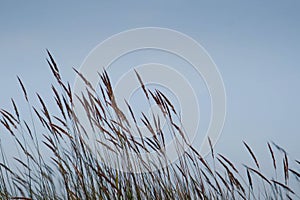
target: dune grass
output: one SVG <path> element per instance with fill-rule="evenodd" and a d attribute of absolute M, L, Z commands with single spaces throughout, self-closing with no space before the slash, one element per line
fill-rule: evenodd
<path fill-rule="evenodd" d="M 178 115 L 170 100 L 159 90 L 152 91 L 147 89 L 137 72 L 137 78 L 145 94 L 145 101 L 153 101 L 158 105 L 168 125 L 168 133 L 163 131 L 158 117 L 153 114 L 150 118 L 145 115 L 140 119 L 133 112 L 131 106 L 127 103 L 130 116 L 124 115 L 125 111 L 120 110 L 116 102 L 109 76 L 105 71 L 99 75 L 101 82 L 98 88 L 94 88 L 80 72 L 75 71 L 85 84 L 87 93 L 80 96 L 74 96 L 69 83 L 65 83 L 53 58 L 48 51 L 48 63 L 57 83 L 51 86 L 53 95 L 59 115 L 55 115 L 49 110 L 42 97 L 37 94 L 40 105 L 32 105 L 24 84 L 18 78 L 26 103 L 30 107 L 31 117 L 27 121 L 23 119 L 14 100 L 12 100 L 12 112 L 1 109 L 1 123 L 8 132 L 0 134 L 10 134 L 15 142 L 21 156 L 8 159 L 5 152 L 10 150 L 0 145 L 0 199 L 295 199 L 299 198 L 300 178 L 300 160 L 290 161 L 285 150 L 272 143 L 267 144 L 272 165 L 268 168 L 275 173 L 270 177 L 264 175 L 259 162 L 250 146 L 244 141 L 245 147 L 253 161 L 253 166 L 244 165 L 244 171 L 240 171 L 238 167 L 225 156 L 215 152 L 211 144 L 211 153 L 206 158 L 202 157 L 185 136 L 180 124 L 174 120 Z M 102 139 L 96 142 L 107 150 L 107 154 L 96 155 L 87 142 L 87 135 L 85 127 L 79 120 L 74 108 L 74 97 L 79 100 L 84 108 L 90 124 L 95 132 L 101 135 Z M 184 141 L 187 148 L 175 163 L 171 162 L 164 151 L 166 134 L 172 135 L 174 139 Z M 152 137 L 138 137 L 132 134 L 131 127 L 135 126 L 138 131 L 138 121 L 143 123 L 152 134 Z M 110 153 L 112 152 L 122 155 L 122 161 L 117 159 L 117 166 L 128 170 L 124 172 L 112 168 L 107 165 Z M 147 158 L 137 155 L 133 161 L 129 154 L 133 153 L 140 154 L 153 151 L 157 153 L 159 162 L 154 164 Z M 132 169 L 149 169 L 148 172 L 134 173 Z M 294 189 L 290 184 L 291 180 L 296 182 Z M 46 148 L 49 158 L 45 157 L 45 150 L 41 150 Z M 296 167 L 291 169 L 292 161 Z M 130 125 L 129 121 L 135 122 Z"/>

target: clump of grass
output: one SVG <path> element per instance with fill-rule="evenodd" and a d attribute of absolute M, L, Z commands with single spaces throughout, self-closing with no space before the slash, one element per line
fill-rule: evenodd
<path fill-rule="evenodd" d="M 152 91 L 147 89 L 138 73 L 136 75 L 145 95 L 145 101 L 154 102 L 158 105 L 167 123 L 167 134 L 161 126 L 161 119 L 153 113 L 149 118 L 143 113 L 141 119 L 137 118 L 131 106 L 126 101 L 133 124 L 117 105 L 110 79 L 106 71 L 98 75 L 101 81 L 98 88 L 94 88 L 82 74 L 75 70 L 86 86 L 86 93 L 76 97 L 84 108 L 85 112 L 94 133 L 101 135 L 101 139 L 97 140 L 97 144 L 105 149 L 102 154 L 96 155 L 87 142 L 88 131 L 79 119 L 75 111 L 74 97 L 70 84 L 63 81 L 54 59 L 48 51 L 48 63 L 57 83 L 51 88 L 59 115 L 52 114 L 41 96 L 37 94 L 40 106 L 32 106 L 24 83 L 18 78 L 26 103 L 30 109 L 31 119 L 30 123 L 23 119 L 14 100 L 12 100 L 13 112 L 2 109 L 0 121 L 14 140 L 20 153 L 20 157 L 16 157 L 11 160 L 6 157 L 5 150 L 0 142 L 0 195 L 1 199 L 290 199 L 299 198 L 298 191 L 289 185 L 292 178 L 299 184 L 300 172 L 296 169 L 292 168 L 286 152 L 276 144 L 268 144 L 275 176 L 271 178 L 265 176 L 262 171 L 259 162 L 250 146 L 244 142 L 246 148 L 254 162 L 255 167 L 244 165 L 244 174 L 225 156 L 214 151 L 211 141 L 207 138 L 211 148 L 211 156 L 207 158 L 202 157 L 189 141 L 179 121 L 174 120 L 180 118 L 170 100 L 159 90 Z M 178 154 L 182 153 L 180 146 L 182 142 L 187 147 L 177 162 L 172 163 L 164 151 L 166 134 L 172 135 L 173 139 L 178 142 Z M 116 160 L 116 164 L 119 168 L 128 169 L 124 172 L 107 166 L 113 152 L 122 155 L 122 159 Z M 283 157 L 282 164 L 283 179 L 278 178 L 278 171 L 281 170 L 275 155 L 274 146 Z M 138 125 L 139 120 L 143 123 L 152 135 L 152 137 L 143 137 Z M 153 151 L 157 153 L 158 162 L 154 163 L 148 158 L 138 155 Z M 148 172 L 136 173 L 132 172 L 147 168 Z M 132 126 L 138 131 L 138 137 L 132 133 Z M 45 158 L 44 148 L 48 149 L 49 159 Z M 137 155 L 133 161 L 130 153 Z M 297 159 L 294 164 L 299 165 L 300 163 Z"/>

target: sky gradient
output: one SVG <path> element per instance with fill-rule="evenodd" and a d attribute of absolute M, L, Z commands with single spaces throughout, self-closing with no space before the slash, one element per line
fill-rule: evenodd
<path fill-rule="evenodd" d="M 73 83 L 75 79 L 75 74 L 71 67 L 79 68 L 84 59 L 93 48 L 111 35 L 130 29 L 141 27 L 160 27 L 173 29 L 186 34 L 198 41 L 208 52 L 218 67 L 223 78 L 227 95 L 227 116 L 223 132 L 215 149 L 238 163 L 249 161 L 246 151 L 241 141 L 246 141 L 255 151 L 259 160 L 271 165 L 271 160 L 264 161 L 269 157 L 266 142 L 274 141 L 286 149 L 292 158 L 300 158 L 299 144 L 300 138 L 300 68 L 299 64 L 300 42 L 300 1 L 247 1 L 208 1 L 210 2 L 173 0 L 164 2 L 156 1 L 142 3 L 141 1 L 113 2 L 98 1 L 85 3 L 76 1 L 47 3 L 23 1 L 9 1 L 0 3 L 0 101 L 0 107 L 10 108 L 10 97 L 15 98 L 20 108 L 24 99 L 17 83 L 16 74 L 21 77 L 32 97 L 36 91 L 50 102 L 50 83 L 54 81 L 46 62 L 46 48 L 51 51 L 59 64 L 63 77 Z M 4 130 L 1 126 L 1 139 L 5 141 Z"/>

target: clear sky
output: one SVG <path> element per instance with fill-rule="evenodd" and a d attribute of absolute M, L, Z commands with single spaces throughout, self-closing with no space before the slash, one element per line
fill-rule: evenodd
<path fill-rule="evenodd" d="M 84 59 L 93 48 L 102 41 L 112 35 L 128 29 L 151 26 L 169 28 L 185 33 L 195 39 L 206 49 L 217 65 L 223 78 L 227 94 L 227 117 L 222 135 L 216 146 L 217 151 L 221 152 L 232 160 L 238 162 L 247 162 L 249 157 L 242 144 L 243 139 L 256 151 L 259 160 L 263 160 L 268 164 L 272 164 L 265 157 L 269 157 L 266 142 L 273 141 L 284 147 L 293 158 L 300 158 L 299 144 L 300 138 L 300 68 L 299 64 L 300 42 L 300 0 L 278 1 L 185 1 L 181 0 L 163 1 L 114 1 L 92 1 L 86 2 L 80 1 L 19 1 L 13 0 L 0 3 L 0 107 L 9 108 L 10 97 L 14 97 L 18 103 L 19 107 L 23 106 L 16 75 L 21 76 L 31 94 L 38 92 L 47 99 L 51 98 L 49 91 L 50 85 L 53 80 L 46 62 L 46 47 L 52 52 L 60 66 L 63 76 L 72 83 L 76 79 L 71 67 L 79 68 Z M 1 138 L 5 138 L 1 130 Z"/>

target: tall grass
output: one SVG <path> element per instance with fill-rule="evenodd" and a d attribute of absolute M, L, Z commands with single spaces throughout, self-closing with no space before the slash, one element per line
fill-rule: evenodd
<path fill-rule="evenodd" d="M 23 119 L 14 100 L 12 100 L 12 111 L 1 110 L 1 123 L 7 131 L 11 136 L 16 143 L 21 156 L 8 159 L 5 152 L 9 150 L 0 145 L 1 156 L 0 163 L 0 199 L 292 199 L 299 198 L 300 170 L 290 168 L 291 163 L 285 151 L 275 144 L 267 143 L 270 154 L 270 159 L 273 164 L 270 168 L 275 174 L 270 178 L 263 174 L 259 161 L 250 146 L 244 141 L 245 147 L 253 161 L 253 166 L 244 165 L 244 172 L 239 171 L 237 166 L 223 155 L 215 152 L 209 138 L 207 138 L 211 147 L 211 154 L 207 157 L 202 157 L 189 141 L 179 122 L 174 120 L 178 115 L 170 100 L 159 90 L 152 91 L 147 89 L 138 73 L 136 74 L 145 95 L 145 101 L 153 101 L 158 105 L 167 123 L 167 133 L 160 125 L 161 120 L 153 112 L 151 118 L 143 114 L 141 119 L 137 118 L 130 105 L 126 101 L 130 116 L 124 115 L 125 111 L 120 110 L 117 104 L 109 77 L 105 71 L 99 75 L 101 82 L 95 89 L 79 71 L 75 71 L 85 84 L 87 93 L 75 97 L 69 83 L 65 83 L 60 74 L 59 69 L 49 51 L 48 63 L 57 82 L 55 86 L 51 86 L 53 95 L 59 115 L 52 114 L 41 96 L 36 94 L 40 105 L 32 105 L 24 84 L 18 79 L 27 104 L 30 109 L 31 117 L 29 122 Z M 83 107 L 95 134 L 100 134 L 102 139 L 97 141 L 97 145 L 106 150 L 97 156 L 86 140 L 89 134 L 75 112 L 74 98 L 78 99 Z M 183 141 L 186 149 L 176 162 L 172 163 L 164 151 L 166 134 L 172 135 L 173 139 L 178 141 L 178 154 L 182 154 L 179 141 Z M 117 166 L 125 171 L 113 169 L 109 165 L 112 152 L 123 157 L 119 160 L 114 160 Z M 152 137 L 143 137 L 138 125 L 139 121 L 143 123 L 152 134 Z M 158 161 L 154 164 L 149 158 L 137 155 L 148 152 L 156 152 Z M 137 128 L 139 136 L 134 135 L 131 131 L 133 126 Z M 295 188 L 291 187 L 289 182 L 293 179 L 296 183 Z M 133 173 L 139 170 L 146 168 L 148 172 Z M 300 167 L 300 161 L 295 160 L 295 166 Z M 45 147 L 50 158 L 45 158 Z M 136 152 L 135 160 L 129 155 Z M 280 154 L 282 159 L 275 158 Z M 42 128 L 36 127 L 38 123 Z"/>

